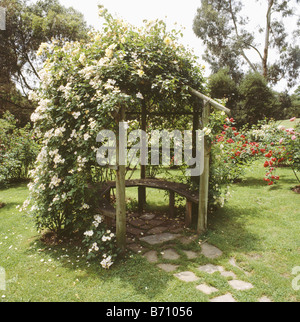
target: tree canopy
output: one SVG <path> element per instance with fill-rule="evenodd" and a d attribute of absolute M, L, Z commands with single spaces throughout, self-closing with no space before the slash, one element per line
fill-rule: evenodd
<path fill-rule="evenodd" d="M 297 11 L 294 6 L 299 0 L 292 1 L 278 0 L 268 0 L 265 8 L 266 12 L 266 17 L 265 26 L 261 26 L 257 29 L 260 34 L 264 34 L 264 44 L 259 44 L 257 40 L 257 35 L 256 31 L 250 31 L 248 25 L 251 18 L 247 16 L 243 10 L 245 5 L 241 1 L 235 0 L 201 0 L 201 8 L 198 8 L 193 27 L 195 34 L 202 40 L 206 47 L 204 59 L 209 62 L 214 73 L 221 68 L 228 66 L 232 76 L 238 81 L 242 74 L 242 70 L 241 65 L 247 65 L 252 72 L 258 72 L 264 76 L 268 83 L 276 84 L 284 77 L 290 87 L 294 86 L 300 71 L 300 48 L 298 44 L 290 39 L 292 35 L 292 31 L 286 29 L 283 19 L 291 17 L 295 15 Z M 271 48 L 275 50 L 277 54 L 277 58 L 274 62 L 270 60 L 270 52 Z M 248 54 L 249 50 L 254 51 L 258 59 L 253 60 Z M 294 38 L 299 30 L 294 30 Z"/>

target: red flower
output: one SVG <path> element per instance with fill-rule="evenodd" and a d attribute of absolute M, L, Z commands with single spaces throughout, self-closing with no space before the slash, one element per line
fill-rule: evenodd
<path fill-rule="evenodd" d="M 269 166 L 269 162 L 267 160 L 264 164 L 264 166 L 265 168 Z"/>
<path fill-rule="evenodd" d="M 267 185 L 271 186 L 275 183 L 272 181 Z"/>

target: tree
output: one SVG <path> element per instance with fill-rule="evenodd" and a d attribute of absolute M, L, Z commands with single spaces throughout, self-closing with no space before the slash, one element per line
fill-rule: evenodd
<path fill-rule="evenodd" d="M 0 59 L 1 81 L 5 83 L 14 82 L 22 89 L 25 94 L 34 87 L 35 82 L 39 80 L 38 67 L 40 60 L 36 57 L 36 53 L 42 42 L 50 42 L 52 38 L 62 41 L 67 41 L 78 40 L 86 38 L 88 29 L 82 14 L 76 11 L 72 8 L 66 8 L 60 5 L 58 0 L 41 0 L 34 4 L 28 4 L 28 0 L 0 0 L 0 6 L 6 8 L 7 15 L 6 20 L 6 30 L 0 32 Z"/>
<path fill-rule="evenodd" d="M 259 32 L 264 34 L 264 44 L 262 50 L 257 42 L 257 36 L 254 32 L 250 32 L 248 27 L 249 19 L 243 12 L 244 5 L 241 1 L 235 0 L 201 0 L 201 8 L 198 8 L 193 27 L 194 32 L 203 42 L 207 46 L 204 59 L 210 63 L 214 73 L 225 66 L 228 66 L 233 77 L 238 80 L 241 75 L 241 65 L 248 65 L 251 71 L 261 73 L 268 82 L 272 84 L 278 83 L 282 78 L 286 77 L 289 87 L 294 86 L 300 71 L 300 48 L 298 45 L 289 43 L 287 31 L 282 20 L 285 18 L 292 17 L 295 13 L 295 9 L 292 4 L 300 1 L 269 0 L 267 1 L 265 26 L 259 28 Z M 277 51 L 279 59 L 274 62 L 270 63 L 270 49 L 274 48 Z M 255 51 L 257 55 L 259 63 L 250 59 L 248 54 L 249 50 Z"/>
<path fill-rule="evenodd" d="M 274 111 L 274 95 L 263 76 L 258 73 L 250 73 L 245 76 L 239 87 L 239 91 L 241 99 L 239 104 L 240 110 L 240 115 L 241 123 L 245 124 L 247 123 L 252 124 L 256 124 L 260 120 L 262 120 L 267 117 L 273 117 Z"/>

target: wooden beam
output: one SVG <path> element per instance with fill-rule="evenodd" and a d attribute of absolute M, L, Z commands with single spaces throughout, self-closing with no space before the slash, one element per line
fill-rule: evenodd
<path fill-rule="evenodd" d="M 212 106 L 217 109 L 222 111 L 229 115 L 231 115 L 231 110 L 225 107 L 212 99 L 201 93 L 197 91 L 192 88 L 189 87 L 189 89 L 190 93 L 203 100 L 207 102 Z"/>
<path fill-rule="evenodd" d="M 126 165 L 120 165 L 120 154 L 121 154 L 119 133 L 118 133 L 116 141 L 117 142 L 116 146 L 117 164 L 118 167 L 116 171 L 116 230 L 117 244 L 121 251 L 125 253 L 126 245 L 126 214 L 125 183 Z M 119 114 L 117 118 L 118 123 L 125 121 L 125 107 L 120 107 Z M 119 123 L 118 126 L 119 129 Z"/>
<path fill-rule="evenodd" d="M 209 182 L 209 172 L 210 152 L 210 148 L 205 140 L 204 147 L 204 169 L 202 175 L 200 176 L 199 195 L 199 207 L 198 214 L 197 233 L 199 234 L 205 232 L 207 229 L 207 224 L 208 204 Z M 210 108 L 210 103 L 205 101 L 203 112 L 202 123 L 203 121 L 203 127 L 207 126 L 209 122 Z"/>

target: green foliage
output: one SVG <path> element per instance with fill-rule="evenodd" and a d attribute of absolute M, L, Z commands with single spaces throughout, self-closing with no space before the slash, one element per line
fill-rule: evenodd
<path fill-rule="evenodd" d="M 28 177 L 28 172 L 32 167 L 38 153 L 39 147 L 34 138 L 32 130 L 30 129 L 30 125 L 28 125 L 23 128 L 17 128 L 17 120 L 8 111 L 4 115 L 3 119 L 0 119 L 0 185 L 2 185 L 13 181 L 17 181 Z"/>
<path fill-rule="evenodd" d="M 30 115 L 35 108 L 32 102 L 28 100 L 27 94 L 30 89 L 35 88 L 40 79 L 38 71 L 42 62 L 41 58 L 37 57 L 36 52 L 42 42 L 50 42 L 52 38 L 62 40 L 60 41 L 86 39 L 88 30 L 82 14 L 76 11 L 72 8 L 66 8 L 59 4 L 59 0 L 40 0 L 34 3 L 24 0 L 0 0 L 0 6 L 6 8 L 6 30 L 0 33 L 0 113 L 3 114 L 7 109 L 18 118 L 24 126 L 30 119 Z M 16 90 L 15 82 L 18 85 Z"/>
<path fill-rule="evenodd" d="M 117 257 L 118 251 L 117 251 L 115 234 L 108 230 L 103 223 L 103 219 L 100 215 L 96 215 L 89 230 L 84 233 L 83 243 L 87 249 L 87 260 L 99 260 L 102 267 L 108 270 L 114 262 L 115 258 Z"/>
<path fill-rule="evenodd" d="M 262 120 L 267 117 L 272 117 L 273 111 L 274 113 L 272 104 L 274 97 L 272 92 L 264 78 L 260 74 L 256 73 L 251 73 L 246 75 L 239 87 L 241 98 L 239 106 L 239 118 L 243 124 L 249 123 L 250 124 L 256 124 L 260 120 Z"/>
<path fill-rule="evenodd" d="M 286 19 L 296 14 L 296 7 L 293 7 L 293 1 L 272 0 L 260 8 L 266 11 L 266 20 L 264 25 L 257 28 L 259 32 L 249 31 L 254 29 L 248 25 L 252 18 L 247 15 L 245 8 L 245 4 L 237 0 L 224 1 L 216 0 L 201 0 L 201 7 L 197 9 L 193 27 L 195 33 L 203 42 L 206 47 L 205 55 L 203 57 L 211 66 L 213 73 L 216 73 L 220 68 L 228 67 L 231 75 L 235 81 L 239 82 L 243 74 L 243 65 L 246 65 L 253 72 L 258 72 L 262 74 L 269 84 L 276 84 L 283 78 L 285 78 L 289 87 L 293 87 L 296 83 L 299 76 L 300 58 L 300 50 L 299 45 L 295 42 L 290 42 L 288 38 L 289 34 L 285 25 Z M 260 33 L 264 33 L 265 41 L 262 46 L 257 44 L 262 43 L 257 39 Z M 271 59 L 270 53 L 272 49 L 279 59 Z M 250 50 L 257 56 L 254 59 L 248 55 Z M 297 39 L 297 37 L 291 37 L 291 39 Z"/>

